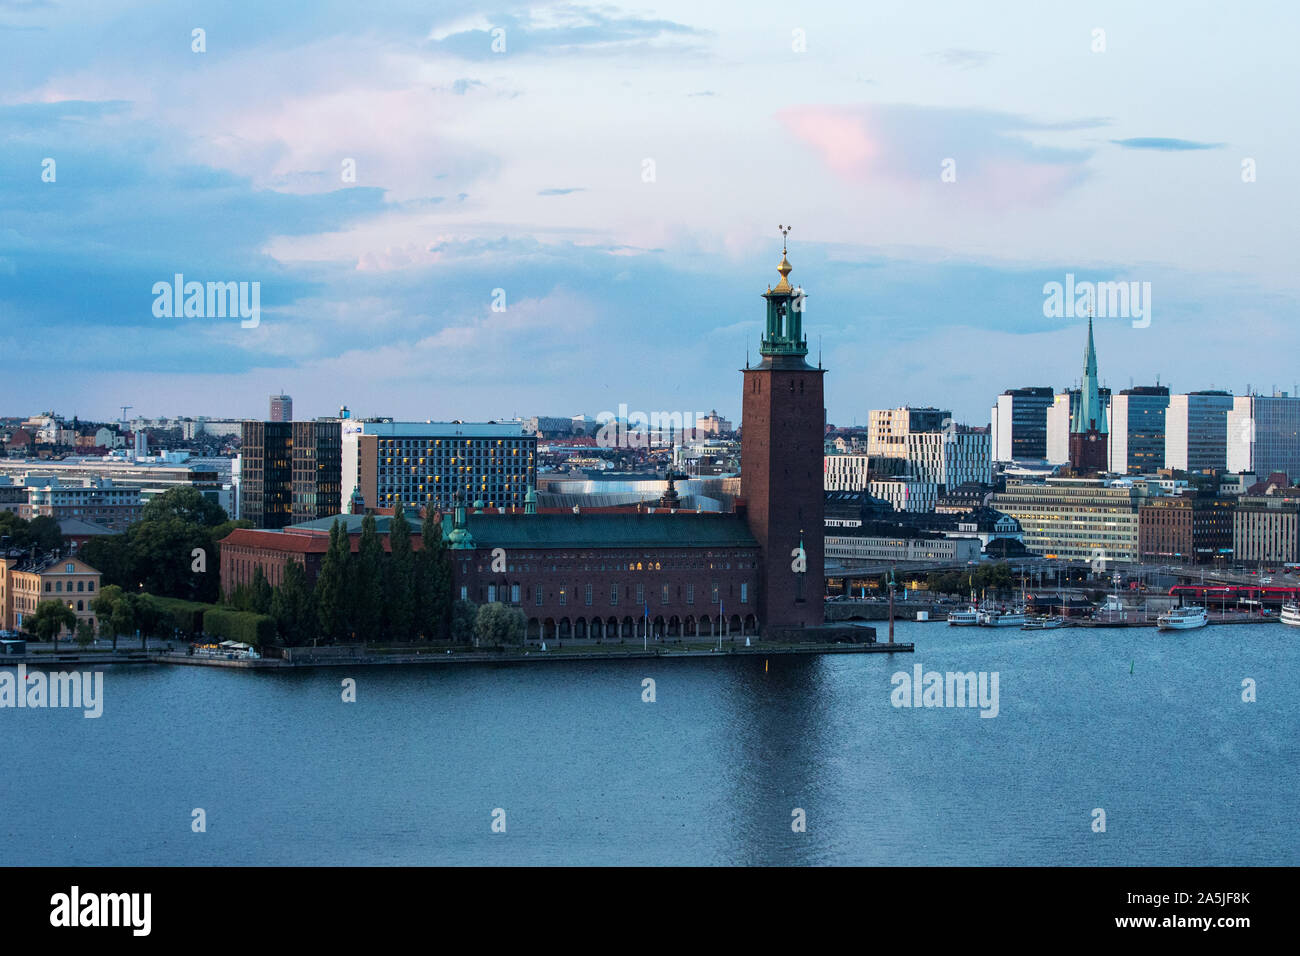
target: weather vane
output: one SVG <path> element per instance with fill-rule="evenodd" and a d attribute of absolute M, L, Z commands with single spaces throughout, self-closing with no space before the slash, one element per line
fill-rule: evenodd
<path fill-rule="evenodd" d="M 786 237 L 791 230 L 792 226 L 778 224 L 778 229 L 782 232 L 783 238 L 783 255 L 786 254 Z"/>

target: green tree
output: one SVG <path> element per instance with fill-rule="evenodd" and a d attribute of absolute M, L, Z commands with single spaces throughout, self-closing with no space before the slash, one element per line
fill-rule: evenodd
<path fill-rule="evenodd" d="M 390 553 L 385 573 L 386 593 L 384 604 L 385 614 L 391 639 L 405 641 L 411 638 L 415 629 L 415 617 L 416 559 L 411 544 L 410 525 L 405 516 L 403 507 L 399 504 L 390 522 L 389 531 Z"/>
<path fill-rule="evenodd" d="M 453 600 L 452 587 L 452 568 L 449 550 L 443 538 L 441 521 L 435 520 L 433 508 L 427 508 L 421 528 L 421 549 L 416 556 L 415 595 L 415 630 L 431 641 L 446 641 L 451 634 Z"/>
<path fill-rule="evenodd" d="M 499 602 L 492 602 L 479 607 L 476 614 L 473 632 L 476 646 L 497 646 L 522 644 L 526 626 L 526 619 L 521 609 L 509 607 Z"/>
<path fill-rule="evenodd" d="M 75 637 L 77 644 L 84 648 L 90 645 L 94 639 L 94 625 L 88 620 L 83 620 L 79 621 L 76 627 Z"/>
<path fill-rule="evenodd" d="M 30 545 L 44 552 L 60 550 L 64 547 L 64 539 L 61 529 L 57 520 L 49 516 L 40 515 L 31 519 L 27 526 L 30 536 Z"/>
<path fill-rule="evenodd" d="M 469 642 L 474 639 L 476 629 L 478 609 L 474 603 L 468 600 L 455 600 L 452 610 L 451 632 L 452 640 Z"/>
<path fill-rule="evenodd" d="M 364 643 L 374 643 L 381 639 L 384 621 L 384 608 L 385 564 L 383 547 L 377 531 L 377 523 L 374 514 L 367 514 L 363 518 L 351 589 L 353 609 L 353 628 L 358 638 Z"/>
<path fill-rule="evenodd" d="M 350 605 L 348 594 L 351 558 L 349 537 L 342 523 L 336 518 L 331 527 L 330 543 L 322 562 L 316 585 L 316 606 L 319 623 L 320 636 L 329 643 L 343 640 L 348 634 Z"/>
<path fill-rule="evenodd" d="M 117 604 L 121 601 L 124 592 L 120 586 L 114 585 L 102 587 L 94 599 L 90 602 L 90 606 L 99 623 L 100 636 L 112 638 L 112 649 L 116 652 L 118 632 L 114 620 Z"/>
<path fill-rule="evenodd" d="M 313 602 L 313 596 L 302 564 L 291 558 L 285 564 L 281 583 L 275 590 L 272 598 L 270 614 L 275 619 L 281 641 L 288 646 L 301 646 L 308 643 L 317 630 L 318 622 Z"/>
<path fill-rule="evenodd" d="M 64 627 L 70 631 L 76 626 L 77 620 L 74 612 L 60 600 L 41 601 L 27 624 L 40 642 L 53 641 L 55 652 L 58 648 L 58 639 Z"/>
<path fill-rule="evenodd" d="M 254 570 L 252 581 L 249 590 L 249 609 L 259 614 L 269 614 L 273 595 L 271 586 L 259 564 Z"/>
<path fill-rule="evenodd" d="M 224 508 L 195 488 L 188 486 L 171 489 L 152 498 L 142 509 L 141 522 L 176 518 L 188 524 L 213 527 L 229 520 Z"/>

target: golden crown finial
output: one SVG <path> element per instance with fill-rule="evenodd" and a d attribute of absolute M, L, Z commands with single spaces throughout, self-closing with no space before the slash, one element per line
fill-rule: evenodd
<path fill-rule="evenodd" d="M 786 238 L 792 226 L 779 224 L 778 227 L 781 231 L 783 236 L 783 257 L 777 271 L 781 274 L 781 282 L 771 291 L 782 292 L 788 292 L 793 290 L 788 281 L 788 276 L 792 269 L 787 257 Z"/>

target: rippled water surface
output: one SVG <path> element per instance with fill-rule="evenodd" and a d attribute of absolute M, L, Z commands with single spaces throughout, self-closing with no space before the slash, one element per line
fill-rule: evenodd
<path fill-rule="evenodd" d="M 1213 627 L 1191 634 L 1164 635 L 1147 629 L 1027 632 L 900 623 L 897 637 L 917 642 L 916 654 L 796 657 L 750 658 L 407 668 L 334 668 L 286 674 L 162 666 L 105 669 L 104 715 L 93 721 L 74 711 L 0 709 L 0 864 L 1298 864 L 1300 630 L 1275 625 Z M 916 664 L 928 671 L 998 672 L 1000 713 L 988 720 L 972 709 L 894 708 L 890 675 Z M 340 680 L 357 679 L 357 703 L 340 701 Z M 642 679 L 655 679 L 657 702 L 642 703 Z M 191 832 L 193 809 L 206 811 L 207 833 Z M 807 833 L 791 831 L 793 809 L 806 811 Z M 1241 701 L 1245 678 L 1256 681 L 1258 702 Z M 505 809 L 506 833 L 490 830 L 495 808 Z M 1106 812 L 1106 833 L 1092 832 L 1094 807 Z"/>

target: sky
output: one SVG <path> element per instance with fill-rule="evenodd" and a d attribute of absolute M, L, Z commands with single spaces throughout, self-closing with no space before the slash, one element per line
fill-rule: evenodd
<path fill-rule="evenodd" d="M 739 419 L 742 367 L 763 333 L 763 290 L 778 281 L 782 224 L 790 224 L 791 279 L 808 293 L 804 330 L 825 367 L 828 420 L 865 424 L 868 409 L 910 404 L 949 407 L 959 421 L 985 425 L 997 393 L 1021 385 L 1071 386 L 1082 374 L 1086 317 L 1046 317 L 1044 284 L 1067 280 L 1151 283 L 1148 319 L 1098 317 L 1096 343 L 1102 384 L 1117 389 L 1159 381 L 1174 388 L 1293 389 L 1300 321 L 1297 63 L 1300 5 L 1289 3 L 768 3 L 357 3 L 329 0 L 230 3 L 0 0 L 0 414 L 135 415 L 266 417 L 270 393 L 289 392 L 299 419 L 333 414 L 475 420 L 629 410 L 711 411 Z M 155 285 L 189 281 L 258 283 L 258 324 L 230 317 L 157 315 Z"/>

